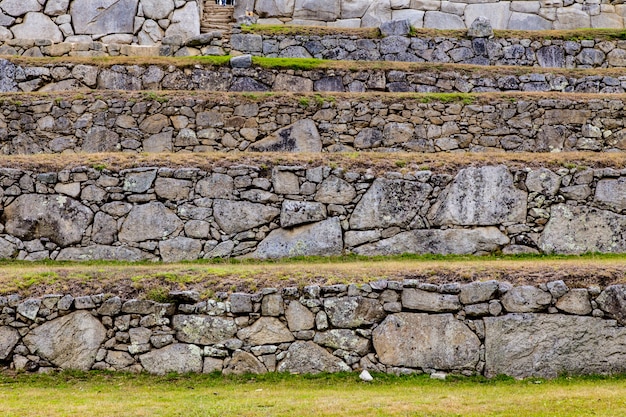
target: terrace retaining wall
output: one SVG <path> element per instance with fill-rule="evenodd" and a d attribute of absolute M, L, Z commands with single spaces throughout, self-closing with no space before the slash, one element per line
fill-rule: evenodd
<path fill-rule="evenodd" d="M 546 253 L 575 254 L 589 252 L 626 253 L 626 170 L 581 168 L 509 168 L 503 165 L 462 168 L 450 175 L 417 169 L 383 173 L 345 171 L 341 168 L 288 166 L 243 166 L 215 167 L 212 172 L 189 168 L 138 168 L 115 172 L 100 168 L 79 167 L 71 170 L 41 173 L 6 168 L 0 169 L 1 198 L 0 257 L 30 260 L 161 260 L 167 262 L 208 258 L 249 257 L 262 259 L 312 255 L 386 255 L 407 253 L 432 254 Z"/>
<path fill-rule="evenodd" d="M 439 152 L 527 151 L 532 152 L 587 151 L 621 151 L 626 149 L 626 111 L 622 94 L 568 98 L 568 94 L 554 95 L 549 98 L 534 94 L 444 97 L 444 103 L 436 96 L 398 96 L 390 98 L 374 95 L 314 95 L 298 97 L 261 92 L 247 95 L 220 93 L 190 93 L 185 96 L 163 93 L 133 93 L 115 92 L 85 95 L 79 92 L 42 95 L 5 95 L 0 103 L 0 154 L 26 154 L 76 152 L 172 152 L 237 151 L 332 152 L 357 150 Z M 143 74 L 116 73 L 121 82 L 147 81 L 154 72 L 150 66 Z M 191 80 L 202 82 L 204 70 L 191 70 Z M 341 77 L 326 76 L 316 82 L 329 83 Z M 243 75 L 235 83 L 254 82 Z M 371 74 L 374 83 L 378 78 Z"/>
<path fill-rule="evenodd" d="M 516 377 L 554 377 L 564 374 L 608 374 L 626 372 L 626 319 L 621 306 L 626 295 L 626 287 L 622 285 L 570 289 L 562 280 L 538 286 L 517 286 L 495 281 L 438 285 L 406 281 L 379 281 L 361 285 L 308 286 L 303 288 L 265 289 L 255 294 L 220 294 L 217 300 L 199 301 L 199 294 L 192 291 L 169 293 L 173 303 L 158 303 L 147 300 L 125 300 L 113 295 L 73 296 L 68 294 L 22 299 L 18 295 L 0 296 L 0 364 L 16 370 L 47 372 L 57 369 L 144 371 L 154 374 L 221 371 L 225 374 L 279 372 L 306 373 L 350 371 L 363 369 L 398 374 L 446 372 L 492 377 L 503 373 Z"/>
<path fill-rule="evenodd" d="M 234 58 L 232 63 L 219 66 L 198 64 L 187 66 L 133 64 L 104 66 L 90 65 L 83 62 L 52 63 L 41 65 L 31 64 L 25 65 L 0 59 L 0 92 L 51 92 L 87 90 L 173 90 L 251 92 L 373 92 L 466 93 L 523 91 L 593 93 L 613 94 L 626 92 L 626 77 L 617 69 L 599 71 L 593 75 L 586 72 L 561 70 L 504 68 L 497 72 L 474 68 L 449 66 L 436 68 L 431 65 L 417 65 L 412 69 L 362 69 L 322 68 L 309 70 L 269 69 L 256 65 L 244 58 L 246 65 L 241 65 L 242 58 Z"/>

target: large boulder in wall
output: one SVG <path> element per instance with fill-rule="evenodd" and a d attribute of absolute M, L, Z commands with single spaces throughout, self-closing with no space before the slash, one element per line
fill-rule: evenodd
<path fill-rule="evenodd" d="M 125 33 L 132 34 L 134 29 L 134 19 L 137 13 L 138 0 L 82 0 L 72 2 L 70 9 L 70 13 L 75 34 L 118 34 Z"/>
<path fill-rule="evenodd" d="M 343 239 L 340 221 L 336 216 L 322 221 L 290 229 L 275 229 L 262 241 L 258 245 L 256 250 L 249 257 L 263 259 L 268 259 L 299 256 L 325 256 L 340 255 L 343 250 Z"/>
<path fill-rule="evenodd" d="M 58 367 L 64 369 L 89 370 L 93 365 L 98 351 L 106 336 L 106 328 L 87 311 L 78 311 L 54 320 L 33 329 L 23 338 L 23 342 L 33 354 L 39 355 Z"/>
<path fill-rule="evenodd" d="M 391 366 L 403 366 L 417 368 L 428 368 L 442 370 L 474 369 L 479 359 L 479 352 L 481 343 L 477 335 L 471 331 L 467 325 L 457 319 L 451 314 L 442 314 L 432 315 L 421 313 L 399 313 L 388 316 L 374 331 L 372 337 L 374 347 L 381 363 Z"/>
<path fill-rule="evenodd" d="M 489 377 L 504 374 L 518 378 L 537 377 L 553 378 L 563 374 L 601 374 L 622 373 L 626 371 L 626 353 L 623 348 L 626 343 L 626 329 L 609 320 L 594 317 L 554 314 L 539 314 L 525 313 L 485 318 L 485 375 Z"/>
<path fill-rule="evenodd" d="M 90 208 L 65 195 L 47 195 L 25 194 L 16 198 L 5 210 L 2 216 L 7 233 L 24 240 L 31 240 L 41 238 L 47 238 L 58 245 L 64 247 L 80 242 L 86 230 L 93 218 L 93 213 Z"/>
<path fill-rule="evenodd" d="M 440 194 L 429 215 L 434 225 L 463 225 L 468 226 L 481 225 L 486 226 L 512 222 L 517 224 L 526 222 L 527 200 L 527 193 L 515 186 L 513 176 L 506 166 L 494 166 L 472 167 L 460 170 L 450 185 Z"/>
<path fill-rule="evenodd" d="M 602 210 L 585 206 L 576 206 L 565 204 L 559 204 L 552 207 L 551 216 L 539 240 L 539 248 L 546 253 L 573 254 L 580 254 L 588 252 L 615 253 L 621 253 L 626 252 L 626 241 L 623 237 L 626 233 L 626 217 L 607 210 Z"/>

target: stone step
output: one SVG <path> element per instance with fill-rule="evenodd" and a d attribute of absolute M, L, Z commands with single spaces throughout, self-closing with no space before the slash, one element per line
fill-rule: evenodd
<path fill-rule="evenodd" d="M 228 40 L 231 30 L 231 26 L 234 21 L 233 16 L 234 10 L 234 6 L 222 6 L 210 2 L 205 4 L 203 11 L 203 15 L 201 23 L 201 32 L 204 33 L 214 30 L 220 30 L 224 31 L 224 38 Z"/>

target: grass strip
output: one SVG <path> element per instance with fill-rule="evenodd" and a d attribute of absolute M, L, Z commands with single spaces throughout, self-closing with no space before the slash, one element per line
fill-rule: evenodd
<path fill-rule="evenodd" d="M 65 372 L 51 375 L 0 375 L 0 402 L 4 417 L 46 416 L 51 417 L 88 416 L 260 416 L 462 416 L 466 417 L 597 416 L 618 416 L 626 414 L 626 377 L 620 376 L 564 377 L 553 380 L 531 379 L 519 381 L 504 377 L 491 379 L 452 377 L 445 381 L 431 380 L 425 375 L 396 377 L 376 373 L 371 384 L 360 381 L 356 373 L 307 375 L 268 374 L 224 377 L 220 375 L 180 375 L 154 376 L 93 372 L 87 373 Z"/>
<path fill-rule="evenodd" d="M 101 293 L 118 295 L 127 298 L 144 298 L 166 302 L 169 291 L 191 289 L 199 292 L 203 298 L 214 298 L 218 292 L 233 292 L 238 291 L 255 292 L 263 288 L 303 287 L 307 285 L 355 284 L 359 285 L 379 280 L 397 280 L 412 279 L 433 283 L 466 282 L 492 280 L 507 281 L 516 285 L 537 284 L 562 279 L 571 288 L 587 287 L 591 285 L 604 286 L 617 283 L 626 283 L 626 255 L 590 254 L 581 256 L 455 256 L 409 255 L 371 258 L 359 256 L 294 258 L 275 261 L 241 260 L 233 259 L 166 264 L 101 261 L 80 263 L 47 261 L 42 262 L 1 261 L 0 266 L 0 294 L 18 293 L 24 296 L 38 296 L 55 293 L 70 293 L 76 296 Z"/>

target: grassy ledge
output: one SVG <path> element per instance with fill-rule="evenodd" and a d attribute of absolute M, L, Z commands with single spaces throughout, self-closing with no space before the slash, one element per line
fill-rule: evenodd
<path fill-rule="evenodd" d="M 360 381 L 356 373 L 310 375 L 304 376 L 281 374 L 250 375 L 225 377 L 218 375 L 180 375 L 154 376 L 93 372 L 87 373 L 66 372 L 52 375 L 0 375 L 0 401 L 3 417 L 46 416 L 50 417 L 71 416 L 244 416 L 248 417 L 273 416 L 426 416 L 503 417 L 558 416 L 562 417 L 585 416 L 618 416 L 626 414 L 626 376 L 563 377 L 548 381 L 537 379 L 518 381 L 504 377 L 491 379 L 452 377 L 445 381 L 432 380 L 425 375 L 399 377 L 374 373 L 374 381 L 370 383 Z"/>
<path fill-rule="evenodd" d="M 347 256 L 341 257 L 313 257 L 286 259 L 277 261 L 239 260 L 206 260 L 169 264 L 146 262 L 66 262 L 44 261 L 40 262 L 0 261 L 0 295 L 18 293 L 24 296 L 38 296 L 54 293 L 69 293 L 73 295 L 104 294 L 117 295 L 127 298 L 143 298 L 166 302 L 169 290 L 197 290 L 204 299 L 215 297 L 218 292 L 255 292 L 267 287 L 280 288 L 294 286 L 344 284 L 362 284 L 380 280 L 394 280 L 415 279 L 430 283 L 466 282 L 492 280 L 507 281 L 515 285 L 536 284 L 562 279 L 571 288 L 587 287 L 591 285 L 605 286 L 616 283 L 626 283 L 625 255 L 590 254 L 581 256 L 456 256 L 410 255 L 379 257 Z"/>

